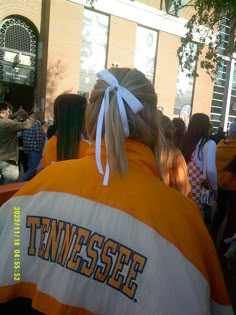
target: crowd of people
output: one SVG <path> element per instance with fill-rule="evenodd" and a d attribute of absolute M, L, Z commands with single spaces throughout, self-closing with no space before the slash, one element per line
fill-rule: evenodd
<path fill-rule="evenodd" d="M 29 115 L 21 106 L 15 113 L 12 105 L 5 101 L 0 101 L 0 184 L 8 184 L 18 181 L 23 181 L 31 179 L 36 173 L 38 162 L 41 159 L 44 142 L 44 138 L 42 126 L 42 113 L 38 112 Z M 21 178 L 21 166 L 24 170 L 24 174 Z"/>
<path fill-rule="evenodd" d="M 36 113 L 21 120 L 25 113 L 21 107 L 12 118 L 10 104 L 0 102 L 0 168 L 2 184 L 24 179 L 29 182 L 0 208 L 0 314 L 17 311 L 21 314 L 141 314 L 197 314 L 233 314 L 230 300 L 216 250 L 217 236 L 223 221 L 227 217 L 220 250 L 228 257 L 232 250 L 230 242 L 226 247 L 224 239 L 232 238 L 236 230 L 236 216 L 233 210 L 236 200 L 236 120 L 229 126 L 228 136 L 216 141 L 211 133 L 212 128 L 209 117 L 203 113 L 192 114 L 187 128 L 181 118 L 171 119 L 157 109 L 157 95 L 151 82 L 137 69 L 115 68 L 100 71 L 88 103 L 85 97 L 74 94 L 59 94 L 54 103 L 54 124 L 47 130 L 46 141 L 40 140 L 36 130 L 43 130 Z M 19 178 L 17 135 L 20 131 L 28 162 L 28 169 Z M 212 192 L 213 202 L 202 201 L 203 182 L 205 188 Z M 14 164 L 15 174 L 8 177 L 8 168 Z M 35 134 L 35 142 L 30 144 L 30 140 Z M 10 148 L 14 152 L 11 156 L 7 153 Z"/>

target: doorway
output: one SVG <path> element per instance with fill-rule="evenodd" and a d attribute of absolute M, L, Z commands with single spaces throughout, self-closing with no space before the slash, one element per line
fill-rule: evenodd
<path fill-rule="evenodd" d="M 33 110 L 34 106 L 34 87 L 25 85 L 7 82 L 0 81 L 0 86 L 4 86 L 4 90 L 5 92 L 2 98 L 6 101 L 10 103 L 14 108 L 14 111 L 18 110 L 20 106 L 28 112 L 30 113 Z"/>
<path fill-rule="evenodd" d="M 13 106 L 15 111 L 21 106 L 28 112 L 30 112 L 34 109 L 35 98 L 34 94 L 36 85 L 37 69 L 38 32 L 32 22 L 21 16 L 9 16 L 0 22 L 0 99 L 7 101 Z"/>

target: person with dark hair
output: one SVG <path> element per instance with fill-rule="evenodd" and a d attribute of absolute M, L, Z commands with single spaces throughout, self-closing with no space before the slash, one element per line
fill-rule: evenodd
<path fill-rule="evenodd" d="M 226 138 L 225 132 L 223 131 L 223 127 L 220 126 L 215 134 L 211 135 L 211 137 L 210 138 L 216 142 L 217 145 L 221 140 Z"/>
<path fill-rule="evenodd" d="M 4 101 L 0 101 L 0 184 L 6 184 L 18 181 L 19 171 L 18 162 L 19 156 L 18 141 L 17 132 L 25 130 L 31 128 L 33 124 L 36 119 L 36 115 L 32 114 L 30 117 L 23 121 L 13 120 L 18 116 L 22 115 L 24 116 L 26 112 L 20 107 L 18 111 L 12 114 L 12 105 Z"/>
<path fill-rule="evenodd" d="M 20 175 L 24 173 L 28 170 L 28 161 L 27 154 L 24 149 L 24 145 L 22 135 L 22 131 L 21 131 L 17 133 L 18 140 L 19 156 L 18 163 L 19 169 L 19 173 Z"/>
<path fill-rule="evenodd" d="M 43 114 L 42 112 L 42 117 L 40 117 L 36 120 L 31 128 L 24 131 L 23 130 L 22 137 L 24 146 L 24 150 L 27 155 L 28 167 L 28 168 L 25 173 L 20 176 L 18 181 L 21 182 L 27 181 L 31 179 L 35 176 L 37 172 L 37 168 L 41 160 L 44 146 L 45 136 L 45 132 L 43 129 L 42 124 L 43 118 Z"/>
<path fill-rule="evenodd" d="M 174 118 L 173 117 L 172 122 L 174 126 L 174 138 L 173 138 L 175 146 L 181 150 L 182 150 L 183 142 L 184 137 L 186 132 L 186 126 L 184 120 L 181 118 Z"/>
<path fill-rule="evenodd" d="M 223 314 L 232 315 L 233 313 L 214 245 L 204 225 L 199 209 L 192 200 L 164 184 L 161 179 L 162 173 L 160 160 L 162 147 L 157 116 L 157 97 L 153 85 L 144 74 L 136 69 L 114 67 L 102 70 L 98 73 L 98 79 L 91 93 L 86 112 L 86 130 L 92 144 L 84 158 L 57 162 L 41 171 L 0 208 L 0 314 L 9 314 L 9 308 L 15 314 L 25 314 L 16 298 L 21 297 L 30 307 L 43 314 L 60 315 L 64 314 L 137 315 L 150 315 L 173 314 L 178 315 Z M 16 247 L 18 243 L 12 217 L 12 211 L 19 215 L 20 247 Z"/>
<path fill-rule="evenodd" d="M 55 123 L 54 123 L 50 125 L 49 126 L 47 129 L 46 133 L 46 137 L 47 141 L 53 136 L 55 135 L 57 128 Z"/>
<path fill-rule="evenodd" d="M 62 94 L 55 99 L 54 106 L 54 115 L 55 133 L 47 142 L 44 149 L 42 163 L 43 168 L 57 161 L 61 161 L 71 159 L 76 159 L 84 156 L 90 144 L 87 138 L 85 127 L 85 113 L 87 102 L 86 98 L 83 96 L 75 94 Z"/>
<path fill-rule="evenodd" d="M 24 145 L 22 135 L 23 131 L 19 131 L 18 133 L 17 131 L 18 143 L 19 155 L 18 162 L 19 172 L 19 176 L 24 173 L 28 170 L 28 163 L 27 154 L 24 149 Z M 24 115 L 20 114 L 14 115 L 16 120 L 22 122 L 29 117 L 29 115 L 26 111 Z"/>
<path fill-rule="evenodd" d="M 161 115 L 159 118 L 161 125 L 161 129 L 163 133 L 165 140 L 166 144 L 166 148 L 162 154 L 162 159 L 163 169 L 165 170 L 163 178 L 165 183 L 170 186 L 187 196 L 191 196 L 191 187 L 189 182 L 186 163 L 182 153 L 179 148 L 175 146 L 174 142 L 174 138 L 175 128 L 173 123 L 170 118 L 165 115 Z"/>
<path fill-rule="evenodd" d="M 210 223 L 212 210 L 210 206 L 201 204 L 200 196 L 201 192 L 201 185 L 203 181 L 204 177 L 204 164 L 206 168 L 206 178 L 209 185 L 214 192 L 214 197 L 217 201 L 217 174 L 215 160 L 216 162 L 216 144 L 213 140 L 209 140 L 209 135 L 211 128 L 211 124 L 209 118 L 206 114 L 202 113 L 195 113 L 190 119 L 188 127 L 184 138 L 183 143 L 182 151 L 188 166 L 188 175 L 191 187 L 192 197 L 193 199 L 198 205 L 202 210 L 205 222 L 208 226 Z"/>

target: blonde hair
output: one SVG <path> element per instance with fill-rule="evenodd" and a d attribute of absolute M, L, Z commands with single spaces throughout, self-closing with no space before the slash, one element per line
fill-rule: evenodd
<path fill-rule="evenodd" d="M 148 146 L 154 154 L 157 162 L 157 166 L 160 174 L 162 173 L 159 165 L 160 157 L 159 129 L 157 119 L 157 97 L 153 86 L 150 81 L 146 78 L 144 74 L 136 69 L 124 68 L 110 68 L 109 71 L 117 80 L 121 86 L 127 89 L 142 103 L 143 107 L 138 113 L 134 114 L 128 105 L 124 101 L 129 127 L 130 134 L 128 138 L 142 143 Z M 107 113 L 106 130 L 107 144 L 108 150 L 107 154 L 111 171 L 119 171 L 122 175 L 126 175 L 128 170 L 128 165 L 125 147 L 125 137 L 117 102 L 116 90 L 110 91 L 109 100 L 109 112 Z M 86 129 L 90 140 L 94 141 L 96 137 L 97 120 L 104 94 L 104 93 L 109 84 L 102 80 L 97 80 L 97 81 L 91 93 L 89 103 L 86 112 Z M 104 138 L 104 121 L 103 124 L 103 131 L 102 135 Z"/>
<path fill-rule="evenodd" d="M 169 176 L 169 172 L 170 170 L 173 166 L 174 160 L 176 156 L 176 150 L 177 150 L 174 144 L 174 125 L 170 118 L 166 115 L 162 115 L 161 117 L 160 115 L 160 128 L 162 133 L 164 137 L 161 156 L 161 162 L 163 174 L 163 180 L 168 186 L 170 181 Z"/>

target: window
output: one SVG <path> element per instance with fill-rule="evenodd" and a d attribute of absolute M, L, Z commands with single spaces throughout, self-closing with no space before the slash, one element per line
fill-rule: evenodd
<path fill-rule="evenodd" d="M 188 77 L 186 74 L 189 72 L 186 70 L 182 70 L 180 66 L 179 67 L 176 85 L 176 95 L 174 107 L 174 114 L 179 116 L 181 112 L 181 108 L 186 105 L 190 105 L 191 107 L 193 94 L 194 81 L 194 77 Z M 193 43 L 189 43 L 189 49 L 194 51 L 196 53 L 197 45 Z M 197 62 L 193 62 L 192 67 L 193 68 L 195 68 Z"/>
<path fill-rule="evenodd" d="M 134 62 L 134 66 L 139 70 L 143 72 L 149 80 L 153 83 L 154 81 L 155 70 L 156 58 L 157 34 L 157 32 L 147 28 L 139 26 L 137 26 L 136 39 L 136 45 Z"/>
<path fill-rule="evenodd" d="M 38 35 L 36 31 L 28 22 L 23 19 L 14 16 L 6 19 L 0 22 L 0 80 L 19 84 L 34 86 L 36 85 L 36 71 L 38 43 Z"/>
<path fill-rule="evenodd" d="M 218 66 L 218 71 L 217 76 L 214 82 L 214 87 L 211 108 L 211 112 L 210 117 L 215 132 L 219 126 L 223 126 L 226 131 L 229 125 L 236 117 L 236 68 L 235 64 L 227 55 L 226 46 L 228 43 L 230 31 L 230 19 L 225 16 L 223 16 L 221 20 L 220 27 L 220 33 L 222 42 L 217 52 L 222 56 L 224 60 L 220 66 Z"/>
<path fill-rule="evenodd" d="M 230 99 L 229 113 L 228 118 L 228 124 L 227 128 L 236 118 L 236 67 L 234 62 L 234 69 L 232 83 L 231 94 L 229 95 Z"/>
<path fill-rule="evenodd" d="M 108 33 L 109 17 L 105 15 L 89 10 L 85 9 L 84 12 L 83 24 L 82 39 L 81 59 L 80 76 L 79 90 L 84 93 L 89 93 L 93 87 L 97 79 L 96 73 L 104 68 L 105 68 L 106 62 L 107 43 Z"/>

